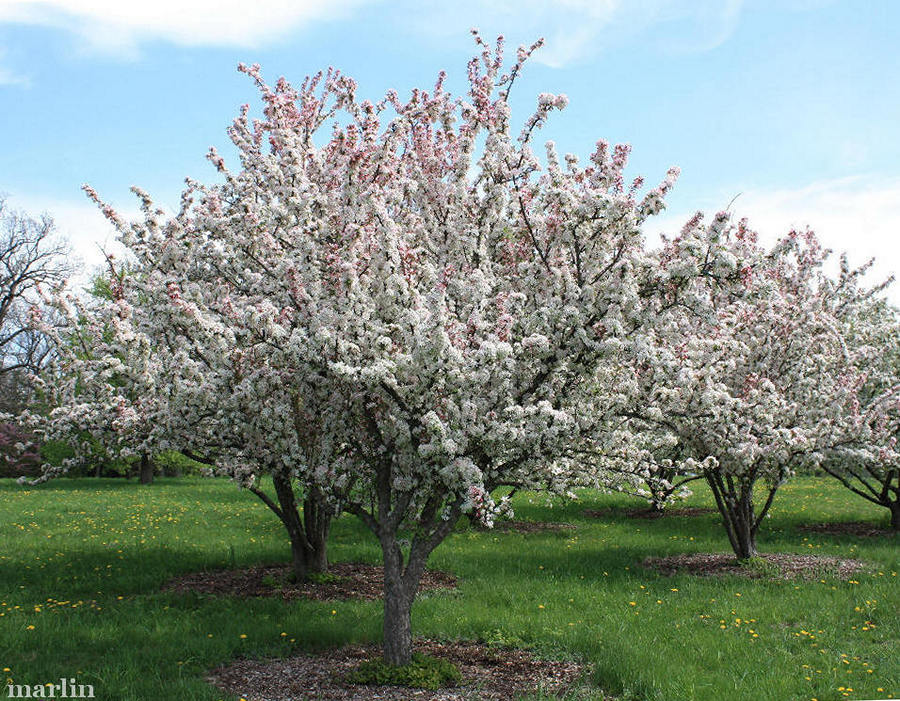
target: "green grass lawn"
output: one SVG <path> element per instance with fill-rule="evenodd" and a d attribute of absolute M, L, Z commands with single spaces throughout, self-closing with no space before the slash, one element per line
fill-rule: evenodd
<path fill-rule="evenodd" d="M 825 479 L 803 478 L 788 484 L 779 495 L 758 544 L 763 552 L 798 552 L 859 558 L 871 563 L 873 569 L 846 583 L 825 577 L 804 582 L 659 576 L 638 566 L 645 556 L 729 550 L 716 514 L 643 521 L 614 516 L 586 519 L 582 510 L 638 505 L 627 497 L 587 492 L 576 502 L 547 502 L 543 496 L 525 495 L 516 500 L 516 519 L 575 523 L 577 530 L 523 535 L 515 532 L 476 532 L 463 525 L 434 552 L 429 565 L 458 575 L 458 591 L 422 594 L 413 609 L 413 629 L 422 637 L 479 639 L 532 647 L 541 655 L 563 655 L 591 662 L 596 684 L 623 699 L 795 700 L 883 699 L 900 696 L 900 590 L 897 536 L 858 538 L 799 533 L 797 524 L 857 519 L 885 523 L 888 515 Z M 224 696 L 202 680 L 209 669 L 239 656 L 261 657 L 380 639 L 380 603 L 221 599 L 160 593 L 160 587 L 169 577 L 189 571 L 287 560 L 288 550 L 280 523 L 252 496 L 220 480 L 164 479 L 147 488 L 120 480 L 63 479 L 29 490 L 0 479 L 0 668 L 14 683 L 32 685 L 72 677 L 95 686 L 97 698 L 110 701 L 215 700 Z M 343 517 L 333 525 L 330 559 L 378 562 L 381 554 L 375 541 L 353 517 Z M 708 493 L 699 487 L 689 505 L 713 505 Z"/>

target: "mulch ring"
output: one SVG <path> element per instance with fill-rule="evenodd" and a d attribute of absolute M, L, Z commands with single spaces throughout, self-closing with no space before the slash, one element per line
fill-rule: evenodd
<path fill-rule="evenodd" d="M 584 510 L 583 515 L 588 518 L 606 518 L 612 516 L 618 517 L 624 514 L 627 518 L 642 519 L 656 519 L 669 516 L 676 517 L 692 517 L 716 513 L 716 509 L 705 507 L 671 507 L 661 511 L 656 511 L 646 508 L 632 508 L 626 509 L 606 508 L 594 510 L 590 509 Z"/>
<path fill-rule="evenodd" d="M 253 597 L 280 597 L 286 600 L 300 598 L 319 600 L 354 599 L 379 600 L 383 594 L 383 567 L 368 564 L 340 562 L 330 565 L 327 575 L 316 581 L 291 582 L 289 578 L 291 570 L 288 565 L 276 565 L 258 566 L 235 570 L 216 570 L 193 573 L 170 580 L 162 589 L 181 593 L 197 593 L 244 598 Z M 456 576 L 441 571 L 425 570 L 418 591 L 456 588 Z"/>
<path fill-rule="evenodd" d="M 655 570 L 665 575 L 681 573 L 703 576 L 735 575 L 750 578 L 791 579 L 798 578 L 813 578 L 825 576 L 847 579 L 866 567 L 865 563 L 858 560 L 812 555 L 783 553 L 763 554 L 759 556 L 764 562 L 759 564 L 741 565 L 731 553 L 690 553 L 680 555 L 661 557 L 648 557 L 642 563 L 643 567 Z"/>
<path fill-rule="evenodd" d="M 797 531 L 806 532 L 828 535 L 846 535 L 868 537 L 875 537 L 895 534 L 898 532 L 877 527 L 870 523 L 862 522 L 834 522 L 830 523 L 824 523 L 798 526 Z"/>
<path fill-rule="evenodd" d="M 518 520 L 498 520 L 494 522 L 493 530 L 498 531 L 511 531 L 523 533 L 558 532 L 576 530 L 575 524 L 554 522 L 537 522 Z"/>
<path fill-rule="evenodd" d="M 416 640 L 415 651 L 447 660 L 458 666 L 463 680 L 460 686 L 433 691 L 393 686 L 351 685 L 343 681 L 347 674 L 364 661 L 379 657 L 382 651 L 376 646 L 350 646 L 316 655 L 304 655 L 283 659 L 255 660 L 241 659 L 212 671 L 207 680 L 224 691 L 250 701 L 298 701 L 302 699 L 319 699 L 323 701 L 386 699 L 415 699 L 419 701 L 446 701 L 466 699 L 504 700 L 541 690 L 548 694 L 561 695 L 575 687 L 584 675 L 585 667 L 575 662 L 539 660 L 522 650 L 494 648 L 474 642 L 441 643 L 428 640 Z"/>

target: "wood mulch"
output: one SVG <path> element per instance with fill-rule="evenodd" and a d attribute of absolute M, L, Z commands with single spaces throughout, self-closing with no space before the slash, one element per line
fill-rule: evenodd
<path fill-rule="evenodd" d="M 320 600 L 362 599 L 371 600 L 382 598 L 383 593 L 383 567 L 368 564 L 340 562 L 330 565 L 328 576 L 321 582 L 308 581 L 296 582 L 289 581 L 291 570 L 288 565 L 266 565 L 234 570 L 215 570 L 193 573 L 175 578 L 164 585 L 163 590 L 181 593 L 198 593 L 241 598 L 256 597 L 280 597 L 286 600 L 301 598 Z M 456 588 L 457 578 L 446 572 L 425 570 L 418 591 Z"/>
<path fill-rule="evenodd" d="M 669 516 L 678 517 L 692 517 L 716 513 L 716 509 L 705 507 L 671 507 L 661 511 L 655 511 L 648 508 L 632 508 L 626 509 L 606 508 L 594 510 L 590 509 L 584 510 L 583 515 L 588 518 L 606 518 L 612 516 L 619 516 L 623 514 L 628 518 L 652 520 Z"/>
<path fill-rule="evenodd" d="M 866 537 L 873 537 L 884 536 L 894 534 L 895 536 L 898 532 L 878 527 L 866 522 L 834 522 L 830 523 L 826 523 L 803 525 L 797 527 L 797 531 L 814 533 L 826 535 L 846 535 Z"/>
<path fill-rule="evenodd" d="M 759 555 L 771 568 L 741 565 L 731 553 L 689 553 L 680 555 L 661 557 L 648 557 L 642 563 L 643 567 L 655 570 L 665 575 L 681 573 L 703 576 L 713 576 L 732 575 L 750 578 L 775 578 L 788 579 L 827 576 L 847 579 L 864 568 L 866 564 L 858 560 L 824 556 L 782 553 L 763 554 Z"/>
<path fill-rule="evenodd" d="M 586 671 L 585 666 L 571 661 L 537 660 L 524 650 L 492 648 L 486 645 L 472 642 L 443 643 L 429 640 L 416 640 L 415 651 L 448 660 L 459 668 L 463 680 L 460 686 L 433 691 L 403 687 L 358 685 L 349 684 L 344 681 L 346 675 L 364 661 L 380 656 L 381 652 L 377 646 L 350 646 L 316 655 L 299 655 L 291 658 L 260 660 L 240 659 L 212 671 L 206 680 L 224 691 L 250 701 L 299 701 L 304 698 L 331 701 L 383 699 L 414 699 L 418 701 L 453 701 L 467 699 L 500 700 L 513 699 L 516 695 L 542 691 L 548 695 L 559 695 L 576 690 Z"/>

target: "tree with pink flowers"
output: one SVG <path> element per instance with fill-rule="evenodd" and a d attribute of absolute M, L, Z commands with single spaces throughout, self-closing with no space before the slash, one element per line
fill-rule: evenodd
<path fill-rule="evenodd" d="M 720 232 L 693 227 L 665 260 L 647 252 L 640 229 L 646 218 L 659 212 L 677 173 L 671 170 L 661 185 L 639 196 L 642 181 L 624 181 L 628 148 L 600 143 L 585 165 L 548 143 L 542 163 L 532 147 L 551 112 L 565 107 L 565 96 L 542 93 L 520 132 L 514 132 L 508 95 L 534 46 L 521 49 L 505 71 L 502 39 L 491 48 L 476 33 L 480 54 L 468 64 L 468 94 L 454 98 L 440 76 L 431 90 L 414 90 L 405 101 L 391 90 L 378 104 L 357 99 L 355 82 L 332 69 L 294 86 L 282 79 L 269 86 L 257 66 L 239 67 L 257 83 L 265 107 L 259 120 L 245 107 L 228 132 L 241 160 L 235 170 L 213 149 L 208 156 L 222 176 L 215 185 L 189 181 L 178 213 L 169 217 L 138 189 L 144 220 L 128 224 L 87 188 L 117 229 L 142 273 L 125 279 L 115 306 L 115 356 L 139 358 L 126 380 L 134 400 L 149 398 L 144 415 L 156 417 L 148 442 L 164 448 L 195 445 L 242 485 L 255 491 L 296 532 L 297 503 L 312 494 L 317 513 L 351 512 L 365 523 L 381 544 L 385 574 L 384 655 L 391 664 L 407 663 L 411 655 L 410 610 L 428 557 L 450 532 L 460 514 L 474 509 L 488 523 L 497 509 L 489 494 L 498 484 L 564 492 L 597 476 L 573 446 L 601 451 L 620 440 L 610 426 L 632 403 L 636 382 L 618 383 L 627 358 L 644 356 L 657 324 L 700 299 L 695 287 L 739 273 L 716 239 Z M 103 377 L 102 363 L 83 371 L 82 383 Z M 271 500 L 260 486 L 265 475 L 274 481 L 278 500 Z M 75 400 L 63 403 L 56 416 L 80 412 Z"/>
<path fill-rule="evenodd" d="M 900 451 L 896 448 L 900 434 L 900 313 L 879 294 L 886 284 L 868 288 L 864 284 L 863 274 L 873 263 L 854 270 L 842 257 L 840 271 L 831 292 L 831 309 L 840 322 L 850 356 L 859 373 L 853 403 L 853 430 L 826 455 L 820 466 L 851 491 L 869 502 L 888 509 L 892 528 L 900 531 Z"/>
<path fill-rule="evenodd" d="M 896 390 L 882 385 L 864 418 L 856 395 L 865 381 L 868 363 L 848 346 L 848 328 L 840 317 L 864 304 L 876 291 L 849 290 L 826 273 L 828 255 L 811 232 L 792 232 L 770 248 L 763 247 L 744 221 L 734 226 L 726 213 L 720 213 L 709 227 L 718 230 L 723 255 L 732 259 L 741 276 L 728 282 L 720 278 L 715 284 L 694 287 L 713 315 L 673 314 L 666 323 L 656 326 L 653 344 L 635 369 L 639 400 L 630 415 L 649 432 L 679 447 L 681 474 L 702 474 L 711 489 L 732 548 L 739 559 L 755 557 L 757 534 L 772 505 L 778 489 L 799 467 L 831 465 L 852 446 L 895 465 L 896 454 L 885 431 L 864 430 L 865 424 L 880 425 L 887 417 L 885 411 L 897 403 Z M 661 252 L 663 260 L 691 241 L 690 229 L 705 226 L 698 215 Z M 653 452 L 644 450 L 632 462 L 637 478 L 656 470 Z"/>

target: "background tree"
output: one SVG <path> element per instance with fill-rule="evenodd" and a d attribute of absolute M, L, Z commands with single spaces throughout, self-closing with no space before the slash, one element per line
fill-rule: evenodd
<path fill-rule="evenodd" d="M 854 388 L 853 419 L 856 429 L 825 455 L 820 467 L 854 493 L 875 504 L 889 509 L 891 528 L 900 529 L 900 456 L 897 449 L 897 440 L 900 436 L 900 320 L 897 309 L 887 303 L 880 293 L 892 280 L 870 289 L 862 287 L 863 275 L 872 263 L 853 270 L 842 256 L 839 276 L 831 292 L 833 313 L 838 318 L 859 378 Z"/>
<path fill-rule="evenodd" d="M 5 473 L 10 476 L 34 476 L 41 462 L 38 445 L 34 442 L 35 438 L 24 427 L 17 425 L 9 418 L 21 411 L 33 397 L 32 376 L 44 369 L 51 356 L 51 348 L 43 334 L 31 323 L 31 307 L 41 304 L 40 291 L 58 284 L 70 274 L 71 269 L 67 259 L 68 247 L 56 236 L 53 220 L 47 216 L 36 219 L 9 208 L 4 197 L 0 197 L 0 416 L 6 414 L 8 418 L 0 420 L 0 441 Z"/>
<path fill-rule="evenodd" d="M 41 287 L 50 288 L 65 280 L 71 271 L 67 258 L 69 254 L 68 247 L 56 237 L 53 220 L 46 215 L 38 220 L 10 209 L 4 199 L 0 197 L 0 375 L 6 382 L 11 373 L 36 372 L 40 370 L 47 358 L 48 350 L 46 343 L 29 322 L 29 311 L 32 305 L 40 303 L 39 291 Z"/>
<path fill-rule="evenodd" d="M 636 367 L 642 405 L 634 407 L 633 416 L 677 437 L 684 454 L 703 467 L 703 474 L 712 491 L 733 549 L 740 560 L 757 555 L 756 535 L 773 502 L 777 490 L 801 464 L 820 464 L 829 450 L 859 438 L 855 391 L 863 373 L 853 364 L 831 302 L 833 286 L 822 269 L 828 256 L 811 233 L 793 232 L 768 250 L 760 247 L 744 222 L 732 227 L 723 212 L 711 225 L 721 230 L 721 243 L 740 274 L 729 283 L 698 287 L 716 313 L 711 320 L 688 314 L 672 315 L 667 326 L 660 326 L 651 358 Z M 680 238 L 672 241 L 660 255 L 671 255 L 668 249 L 685 245 Z M 702 225 L 698 216 L 685 228 Z M 761 488 L 764 496 L 760 505 L 755 501 Z"/>
<path fill-rule="evenodd" d="M 0 198 L 0 389 L 0 412 L 10 412 L 20 409 L 30 393 L 28 378 L 30 374 L 39 372 L 48 360 L 50 349 L 44 338 L 30 322 L 30 308 L 41 303 L 40 290 L 58 285 L 72 272 L 67 259 L 68 247 L 56 237 L 53 220 L 46 215 L 38 220 L 9 208 L 4 198 Z"/>

